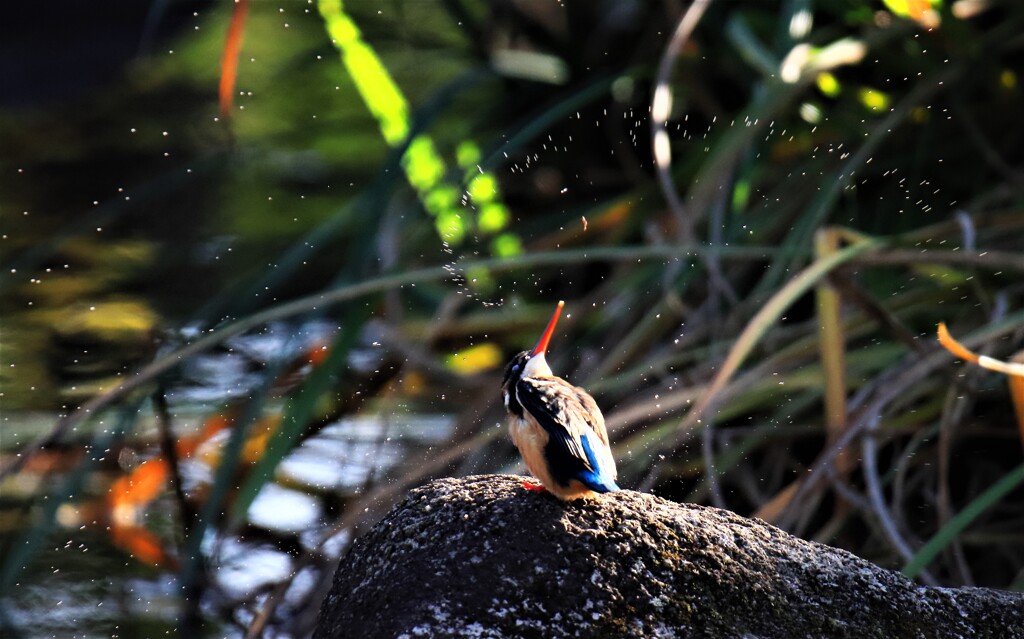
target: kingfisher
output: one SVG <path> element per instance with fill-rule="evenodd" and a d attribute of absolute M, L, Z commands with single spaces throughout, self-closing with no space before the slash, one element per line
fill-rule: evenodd
<path fill-rule="evenodd" d="M 546 361 L 545 354 L 565 302 L 560 301 L 542 336 L 532 350 L 520 352 L 511 361 L 505 370 L 502 391 L 505 407 L 508 413 L 511 437 L 531 474 L 540 480 L 541 485 L 523 482 L 525 488 L 539 491 L 546 490 L 564 501 L 620 490 L 616 483 L 617 471 L 611 452 L 603 416 L 593 397 L 584 390 L 554 375 Z"/>

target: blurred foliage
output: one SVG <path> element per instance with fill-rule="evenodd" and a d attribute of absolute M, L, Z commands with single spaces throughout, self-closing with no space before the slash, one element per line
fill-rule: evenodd
<path fill-rule="evenodd" d="M 82 574 L 112 574 L 101 593 L 88 578 L 61 578 L 58 596 L 79 602 L 119 600 L 119 615 L 92 617 L 98 637 L 130 618 L 144 637 L 159 625 L 192 637 L 203 629 L 308 634 L 338 553 L 412 486 L 441 475 L 518 470 L 498 393 L 502 362 L 534 341 L 557 300 L 567 299 L 567 314 L 550 348 L 554 371 L 593 392 L 605 413 L 624 486 L 757 515 L 799 535 L 842 547 L 929 583 L 1024 588 L 1024 428 L 1003 374 L 956 362 L 934 339 L 939 321 L 979 354 L 1005 361 L 1024 348 L 1024 126 L 1021 122 L 1024 4 L 990 0 L 710 2 L 689 39 L 671 40 L 688 6 L 673 2 L 363 1 L 252 4 L 245 15 L 236 83 L 225 118 L 216 95 L 233 3 L 153 2 L 145 24 L 127 24 L 120 38 L 145 45 L 112 80 L 50 102 L 27 95 L 0 108 L 2 255 L 2 545 L 0 625 L 16 635 L 50 603 L 39 577 L 83 560 L 73 549 L 94 549 Z M 276 491 L 311 500 L 316 517 L 288 535 L 257 515 L 260 498 Z M 221 579 L 267 548 L 287 553 L 287 570 L 241 593 Z M 329 442 L 344 458 L 319 457 L 322 480 L 302 479 L 289 464 Z M 69 621 L 56 607 L 37 627 L 63 628 Z M 149 583 L 152 617 L 131 605 Z M 336 466 L 362 474 L 338 480 Z"/>

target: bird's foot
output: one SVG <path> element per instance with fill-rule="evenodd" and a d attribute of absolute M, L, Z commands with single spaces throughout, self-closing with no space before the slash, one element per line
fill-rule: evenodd
<path fill-rule="evenodd" d="M 546 488 L 540 484 L 535 484 L 531 482 L 525 480 L 521 482 L 522 487 L 529 491 L 540 492 L 545 492 Z"/>

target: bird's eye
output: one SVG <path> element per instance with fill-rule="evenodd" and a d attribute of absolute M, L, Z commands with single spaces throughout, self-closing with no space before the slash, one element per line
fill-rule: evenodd
<path fill-rule="evenodd" d="M 511 369 L 511 370 L 513 373 L 518 372 L 520 368 L 519 364 L 514 364 Z"/>

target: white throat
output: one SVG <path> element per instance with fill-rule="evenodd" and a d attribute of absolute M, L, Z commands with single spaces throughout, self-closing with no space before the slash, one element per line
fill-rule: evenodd
<path fill-rule="evenodd" d="M 525 365 L 522 374 L 523 378 L 524 377 L 552 376 L 552 372 L 546 361 L 545 355 L 541 353 L 530 358 Z"/>

